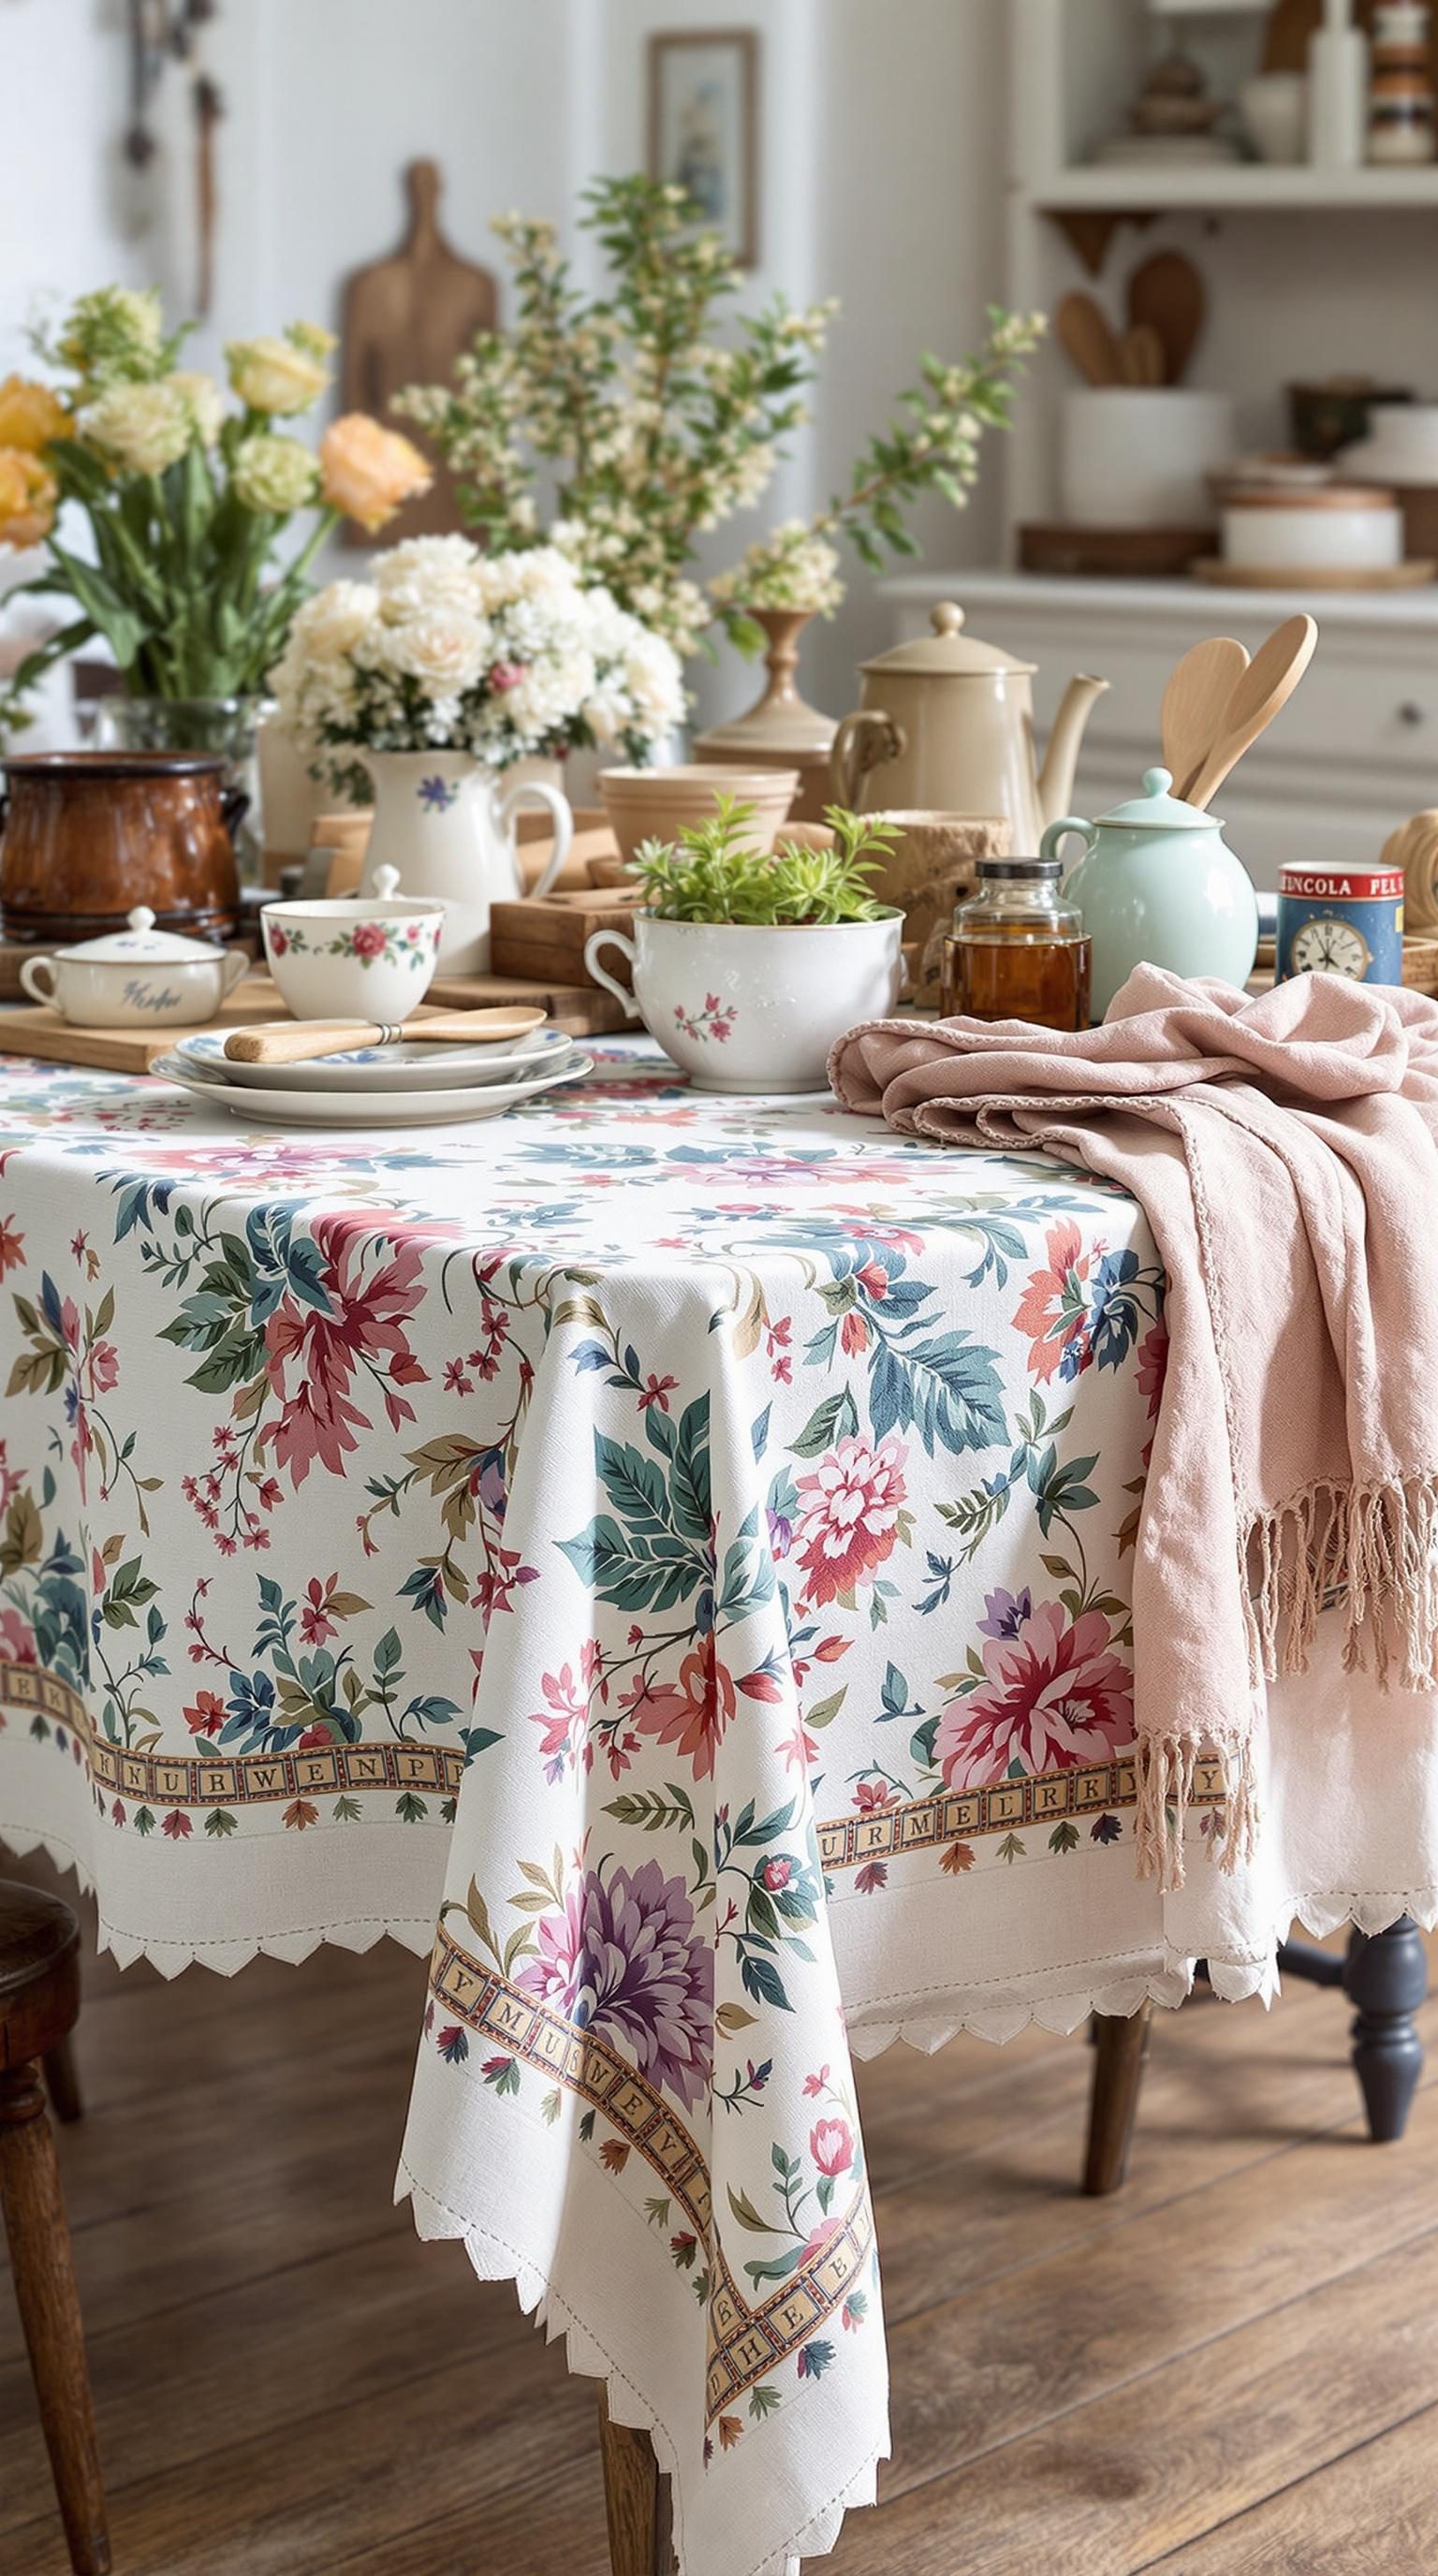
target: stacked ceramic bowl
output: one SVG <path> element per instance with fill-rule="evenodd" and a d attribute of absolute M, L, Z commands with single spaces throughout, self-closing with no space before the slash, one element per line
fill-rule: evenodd
<path fill-rule="evenodd" d="M 171 1052 L 153 1062 L 150 1071 L 246 1119 L 330 1129 L 408 1126 L 487 1119 L 591 1072 L 594 1063 L 565 1032 L 541 1023 L 511 1039 L 478 1044 L 405 1041 L 381 1046 L 361 1045 L 316 1059 L 296 1062 L 240 1062 L 225 1055 L 226 1032 L 208 1029 L 181 1038 Z"/>

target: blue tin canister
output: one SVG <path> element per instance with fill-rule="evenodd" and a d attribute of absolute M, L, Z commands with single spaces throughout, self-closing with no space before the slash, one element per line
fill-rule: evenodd
<path fill-rule="evenodd" d="M 1358 981 L 1396 986 L 1402 983 L 1403 871 L 1389 867 L 1347 869 L 1294 863 L 1281 867 L 1277 913 L 1275 979 L 1278 983 L 1305 972 L 1330 972 Z"/>

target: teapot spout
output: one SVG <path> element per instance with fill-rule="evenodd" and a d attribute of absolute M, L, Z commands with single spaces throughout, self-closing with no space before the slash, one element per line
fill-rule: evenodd
<path fill-rule="evenodd" d="M 1050 732 L 1043 763 L 1038 778 L 1039 803 L 1045 825 L 1067 812 L 1072 802 L 1073 784 L 1080 741 L 1092 707 L 1110 685 L 1107 680 L 1090 675 L 1077 675 L 1069 681 Z"/>

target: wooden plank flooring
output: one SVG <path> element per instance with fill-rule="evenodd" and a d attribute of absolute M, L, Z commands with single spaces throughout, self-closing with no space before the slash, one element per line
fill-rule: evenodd
<path fill-rule="evenodd" d="M 1090 2052 L 1080 2042 L 1031 2032 L 1003 2051 L 962 2040 L 929 2061 L 899 2049 L 866 2069 L 862 2084 L 892 2343 L 894 2448 L 877 2513 L 851 2516 L 831 2576 L 1139 2576 L 1417 2576 L 1438 2566 L 1438 2002 L 1424 2016 L 1435 2063 L 1401 2147 L 1367 2148 L 1346 2057 L 1346 2007 L 1332 1993 L 1295 1985 L 1272 2015 L 1205 2002 L 1157 2017 L 1138 2142 L 1125 2192 L 1100 2204 L 1076 2197 Z M 363 1958 L 321 1951 L 299 1970 L 260 1960 L 232 1981 L 93 1963 L 77 2050 L 89 2117 L 60 2138 L 121 2576 L 607 2576 L 593 2397 L 517 2313 L 511 2289 L 478 2284 L 458 2247 L 420 2244 L 390 2194 L 424 1987 L 422 1964 L 386 1944 Z M 0 2267 L 0 2576 L 66 2576 L 8 2277 Z"/>

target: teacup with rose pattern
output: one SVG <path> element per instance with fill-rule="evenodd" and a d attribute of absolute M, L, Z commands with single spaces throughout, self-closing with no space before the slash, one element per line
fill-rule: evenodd
<path fill-rule="evenodd" d="M 445 910 L 443 901 L 399 896 L 399 871 L 387 867 L 376 872 L 376 893 L 355 898 L 278 901 L 261 907 L 261 923 L 268 968 L 281 995 L 296 1018 L 355 1018 L 391 1025 L 402 1022 L 421 1001 L 435 974 Z"/>

